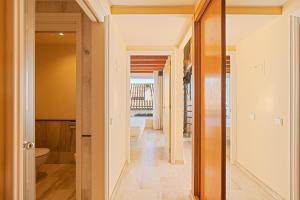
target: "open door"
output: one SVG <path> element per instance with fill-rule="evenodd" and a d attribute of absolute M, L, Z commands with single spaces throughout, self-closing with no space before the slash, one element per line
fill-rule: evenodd
<path fill-rule="evenodd" d="M 195 197 L 204 200 L 225 200 L 226 196 L 226 190 L 225 185 L 226 181 L 225 156 L 225 141 L 226 137 L 225 126 L 225 79 L 226 81 L 225 64 L 225 0 L 205 0 L 200 3 L 196 13 L 194 26 L 195 36 L 195 58 L 194 56 L 195 88 L 194 100 L 195 105 L 194 109 L 195 113 L 194 118 L 195 122 L 194 129 L 194 192 Z"/>

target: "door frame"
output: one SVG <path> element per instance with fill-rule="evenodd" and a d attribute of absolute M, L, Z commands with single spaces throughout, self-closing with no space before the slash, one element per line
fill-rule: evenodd
<path fill-rule="evenodd" d="M 82 91 L 81 85 L 82 81 L 81 82 L 82 72 L 82 54 L 81 56 L 82 42 L 81 21 L 82 17 L 80 13 L 36 13 L 36 32 L 74 32 L 76 35 L 76 199 L 81 199 L 81 155 L 81 143 L 82 136 L 81 131 L 82 133 L 81 127 L 82 111 L 81 107 Z M 35 71 L 35 67 L 33 70 Z"/>
<path fill-rule="evenodd" d="M 176 135 L 175 131 L 176 129 L 175 125 L 176 123 L 174 113 L 176 112 L 175 109 L 175 101 L 174 97 L 176 90 L 175 92 L 175 87 L 171 87 L 172 86 L 171 85 L 175 85 L 174 81 L 175 81 L 175 69 L 177 65 L 176 57 L 176 49 L 172 50 L 152 50 L 156 48 L 152 46 L 150 51 L 146 48 L 141 50 L 137 49 L 127 51 L 128 58 L 127 63 L 127 69 L 128 73 L 127 75 L 128 81 L 128 85 L 127 89 L 128 93 L 127 103 L 128 107 L 127 112 L 128 120 L 127 118 L 128 124 L 128 134 L 127 139 L 128 137 L 127 156 L 128 161 L 129 163 L 131 159 L 130 156 L 130 97 L 129 99 L 130 95 L 129 93 L 130 89 L 130 59 L 131 55 L 150 55 L 148 56 L 155 55 L 170 56 L 171 63 L 170 70 L 170 80 L 171 86 L 170 84 L 171 89 L 170 94 L 171 109 L 170 110 L 170 116 L 169 122 L 171 125 L 169 128 L 170 133 L 171 137 L 170 142 L 171 140 L 171 152 L 168 159 L 169 159 L 170 163 L 175 164 L 175 157 L 176 159 L 175 151 L 176 145 L 175 147 L 176 140 L 175 142 Z"/>
<path fill-rule="evenodd" d="M 291 69 L 290 73 L 291 79 L 291 109 L 290 107 L 291 115 L 291 134 L 290 138 L 291 148 L 291 164 L 290 162 L 291 168 L 291 186 L 290 190 L 291 200 L 299 200 L 300 198 L 299 194 L 300 190 L 299 188 L 300 184 L 299 175 L 300 177 L 300 165 L 299 161 L 300 153 L 300 135 L 299 137 L 300 129 L 299 123 L 300 117 L 299 111 L 300 107 L 300 80 L 299 82 L 300 76 L 300 72 L 299 68 L 300 62 L 300 18 L 295 16 L 290 16 L 291 26 L 291 33 L 290 37 L 291 49 Z"/>
<path fill-rule="evenodd" d="M 201 66 L 201 57 L 200 59 L 201 51 L 201 31 L 198 24 L 201 22 L 201 19 L 205 12 L 208 7 L 213 0 L 203 0 L 198 4 L 196 8 L 194 17 L 193 36 L 194 53 L 193 58 L 194 85 L 193 104 L 193 120 L 194 118 L 193 127 L 192 142 L 193 146 L 192 151 L 193 151 L 192 160 L 192 198 L 196 200 L 200 200 L 201 196 L 201 135 L 194 134 L 197 132 L 201 132 L 201 117 L 201 87 L 197 87 L 201 82 L 201 70 L 195 66 Z M 223 191 L 222 198 L 226 198 L 226 180 L 226 134 L 225 125 L 223 122 L 222 132 L 224 133 L 222 141 L 223 145 L 222 154 L 222 164 L 223 178 L 222 189 Z M 224 67 L 226 52 L 225 43 L 226 39 L 224 34 L 222 38 L 222 46 L 223 60 L 222 62 Z M 226 32 L 225 31 L 225 16 L 222 20 L 224 20 L 222 23 L 222 31 Z M 225 111 L 224 109 L 222 116 L 225 122 L 226 118 Z M 223 107 L 225 108 L 225 93 L 222 98 L 224 103 Z M 225 8 L 225 0 L 221 0 L 224 8 Z M 222 83 L 225 87 L 225 78 Z M 221 12 L 225 15 L 225 9 Z"/>

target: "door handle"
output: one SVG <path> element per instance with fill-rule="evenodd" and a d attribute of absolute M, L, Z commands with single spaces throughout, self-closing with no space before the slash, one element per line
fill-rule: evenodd
<path fill-rule="evenodd" d="M 30 142 L 24 141 L 23 146 L 23 147 L 25 150 L 29 150 L 34 149 L 35 145 L 35 143 L 34 142 Z"/>

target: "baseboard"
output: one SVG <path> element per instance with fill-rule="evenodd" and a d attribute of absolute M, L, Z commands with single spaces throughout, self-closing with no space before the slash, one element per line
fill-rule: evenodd
<path fill-rule="evenodd" d="M 239 163 L 237 161 L 233 164 L 237 167 L 243 172 L 252 180 L 257 184 L 268 194 L 275 200 L 285 200 L 282 196 L 275 191 L 267 185 L 252 173 L 244 167 Z"/>
<path fill-rule="evenodd" d="M 122 180 L 128 168 L 128 162 L 127 159 L 122 169 L 121 173 L 115 186 L 112 193 L 111 197 L 108 199 L 112 200 L 115 200 L 116 196 L 117 193 L 120 187 L 121 183 Z"/>

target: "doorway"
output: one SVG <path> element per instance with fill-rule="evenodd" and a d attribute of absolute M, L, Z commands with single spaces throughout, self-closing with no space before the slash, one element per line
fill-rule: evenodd
<path fill-rule="evenodd" d="M 76 33 L 72 32 L 37 32 L 35 39 L 36 43 L 35 48 L 35 115 L 35 141 L 36 185 L 36 200 L 53 199 L 75 199 L 76 193 L 76 95 Z"/>
<path fill-rule="evenodd" d="M 170 56 L 164 55 L 130 55 L 130 85 L 129 89 L 130 97 L 130 138 L 129 136 L 130 144 L 130 159 L 135 159 L 132 151 L 141 138 L 146 135 L 144 132 L 149 131 L 159 132 L 161 134 L 159 145 L 162 145 L 163 157 L 167 160 L 171 161 L 171 106 L 171 61 Z"/>
<path fill-rule="evenodd" d="M 26 95 L 26 103 L 24 109 L 26 115 L 24 139 L 24 165 L 20 171 L 24 171 L 24 192 L 19 192 L 24 195 L 23 199 L 37 199 L 68 198 L 73 199 L 82 191 L 75 189 L 80 187 L 80 161 L 81 151 L 81 129 L 81 125 L 75 122 L 81 119 L 80 110 L 81 105 L 79 99 L 81 93 L 80 86 L 80 75 L 81 57 L 81 15 L 76 13 L 37 13 L 31 18 L 36 18 L 35 24 L 33 24 L 32 32 L 28 33 L 26 40 L 28 49 L 25 51 L 28 55 L 26 62 L 27 71 L 24 75 L 24 92 Z M 34 11 L 34 6 L 30 3 L 31 15 Z M 32 61 L 36 58 L 36 62 Z"/>

